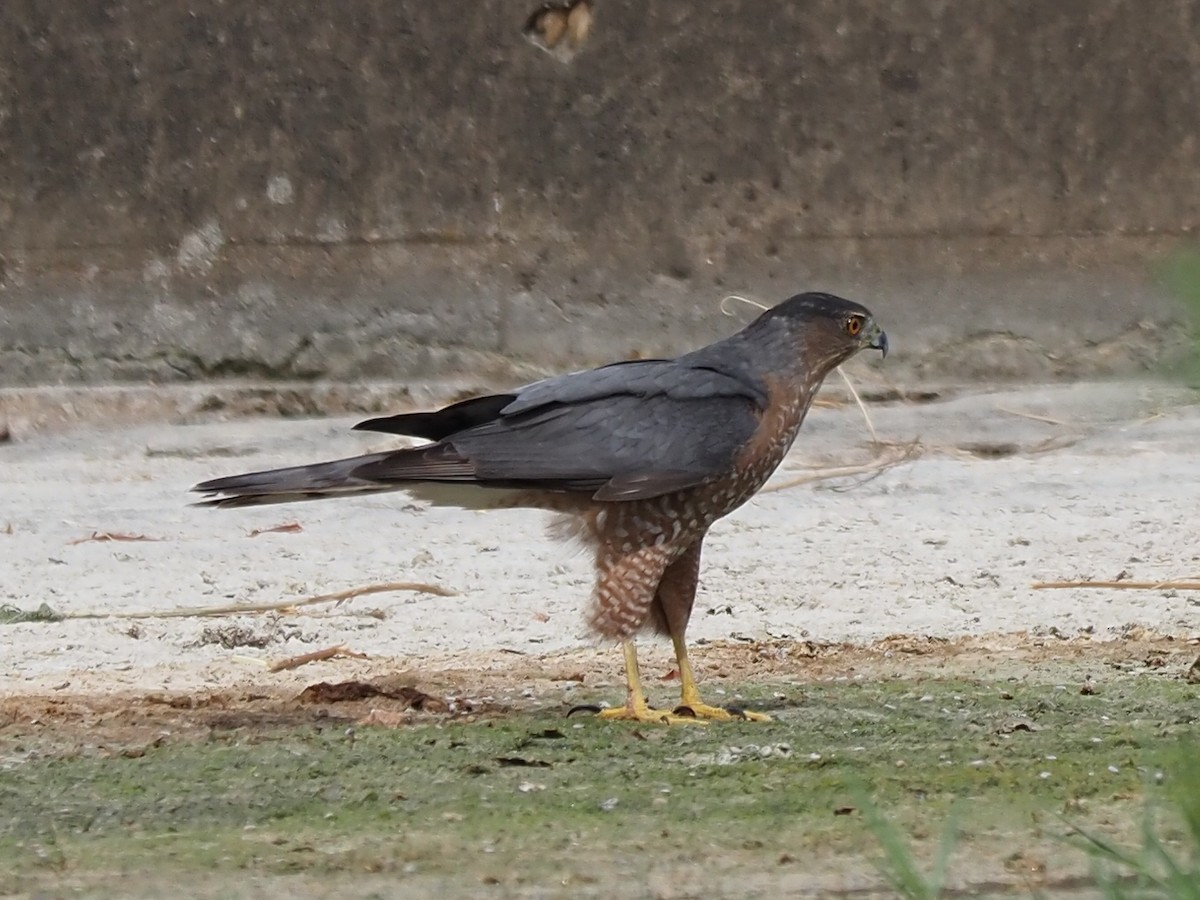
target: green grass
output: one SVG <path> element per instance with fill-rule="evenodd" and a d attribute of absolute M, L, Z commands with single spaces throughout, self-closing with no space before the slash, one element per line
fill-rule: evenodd
<path fill-rule="evenodd" d="M 1170 291 L 1179 297 L 1189 321 L 1194 345 L 1192 355 L 1182 363 L 1182 375 L 1200 387 L 1200 249 L 1189 249 L 1177 253 L 1162 267 L 1161 274 L 1162 279 Z"/>
<path fill-rule="evenodd" d="M 864 791 L 859 797 L 870 828 L 877 839 L 883 852 L 883 858 L 876 863 L 882 875 L 898 895 L 909 900 L 936 900 L 943 895 L 950 861 L 958 843 L 958 808 L 953 809 L 938 840 L 933 859 L 927 868 L 921 864 L 909 843 L 901 832 L 874 803 Z"/>
<path fill-rule="evenodd" d="M 1194 740 L 1183 744 L 1168 767 L 1167 790 L 1147 803 L 1137 845 L 1126 845 L 1083 828 L 1077 829 L 1082 836 L 1081 847 L 1092 858 L 1098 882 L 1110 900 L 1129 898 L 1160 898 L 1164 900 L 1200 900 L 1200 745 Z"/>
<path fill-rule="evenodd" d="M 779 685 L 745 689 L 749 706 L 774 706 L 777 722 L 665 728 L 563 718 L 558 709 L 472 723 L 436 723 L 392 730 L 327 723 L 287 729 L 270 724 L 213 732 L 206 741 L 167 741 L 131 758 L 94 746 L 46 755 L 36 729 L 0 728 L 0 892 L 31 890 L 69 878 L 82 883 L 167 866 L 179 873 L 421 873 L 458 886 L 517 877 L 530 884 L 592 883 L 600 860 L 621 859 L 630 877 L 643 877 L 664 864 L 781 872 L 849 859 L 869 871 L 880 823 L 876 810 L 926 858 L 953 810 L 958 847 L 1053 839 L 1065 814 L 1102 834 L 1130 834 L 1171 745 L 1200 724 L 1195 686 L 1149 674 L 1112 683 L 1091 697 L 1056 685 L 934 680 L 825 684 L 793 688 L 784 702 L 773 699 Z"/>
<path fill-rule="evenodd" d="M 1155 781 L 1167 779 L 1168 790 L 1148 792 L 1137 844 L 1128 845 L 1065 821 L 1065 832 L 1072 844 L 1091 858 L 1095 884 L 1109 900 L 1200 900 L 1200 746 L 1191 740 L 1181 743 L 1167 776 L 1157 772 Z M 864 812 L 883 853 L 877 867 L 897 895 L 908 900 L 937 900 L 944 895 L 947 869 L 958 845 L 957 817 L 952 814 L 945 825 L 931 864 L 924 866 L 902 833 L 873 802 L 860 792 Z M 1042 892 L 1031 887 L 1030 896 L 1043 896 Z M 1172 820 L 1174 825 L 1163 825 L 1164 818 Z"/>
<path fill-rule="evenodd" d="M 55 622 L 63 620 L 63 616 L 43 602 L 38 608 L 30 610 L 23 609 L 10 604 L 0 604 L 0 625 L 5 625 L 32 622 Z"/>

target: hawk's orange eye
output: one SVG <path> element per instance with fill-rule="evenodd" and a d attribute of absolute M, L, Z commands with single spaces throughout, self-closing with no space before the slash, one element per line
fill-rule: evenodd
<path fill-rule="evenodd" d="M 861 332 L 863 325 L 863 320 L 859 317 L 853 317 L 848 320 L 845 326 L 847 333 L 852 336 L 856 336 Z"/>

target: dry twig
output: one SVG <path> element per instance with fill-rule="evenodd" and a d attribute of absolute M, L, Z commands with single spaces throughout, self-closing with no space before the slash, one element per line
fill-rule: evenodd
<path fill-rule="evenodd" d="M 289 523 L 285 523 L 270 527 L 259 529 L 254 529 L 249 532 L 249 537 L 256 537 L 262 534 L 275 533 L 285 533 L 289 534 L 302 532 L 304 528 L 297 522 L 294 521 Z"/>
<path fill-rule="evenodd" d="M 359 659 L 366 659 L 369 655 L 350 650 L 344 645 L 337 645 L 280 660 L 268 666 L 268 671 L 272 673 L 293 669 L 314 662 L 343 657 Z"/>
<path fill-rule="evenodd" d="M 871 419 L 865 405 L 853 383 L 839 365 L 836 370 L 845 383 L 858 407 L 865 421 L 872 438 L 873 443 L 878 444 L 880 443 Z"/>
<path fill-rule="evenodd" d="M 1094 588 L 1099 589 L 1130 590 L 1200 590 L 1200 581 L 1171 581 L 1157 582 L 1111 581 L 1098 581 L 1080 580 L 1073 581 L 1036 582 L 1031 586 L 1036 589 Z"/>
<path fill-rule="evenodd" d="M 766 311 L 769 307 L 761 302 L 745 296 L 735 294 L 731 294 L 724 297 L 720 302 L 718 307 L 721 313 L 726 316 L 734 316 L 729 305 L 729 301 L 741 302 L 756 308 L 762 311 Z"/>
<path fill-rule="evenodd" d="M 140 534 L 108 532 L 93 532 L 90 536 L 70 541 L 69 545 L 76 545 L 89 542 L 152 542 L 161 541 L 162 539 L 150 537 Z"/>
<path fill-rule="evenodd" d="M 836 397 L 817 397 L 811 402 L 813 407 L 821 408 L 840 409 L 846 405 L 846 401 Z"/>
<path fill-rule="evenodd" d="M 857 405 L 865 421 L 874 443 L 879 444 L 879 440 L 871 419 L 864 403 L 851 380 L 839 366 L 837 370 Z M 768 306 L 756 300 L 740 295 L 733 294 L 725 296 L 720 302 L 719 309 L 723 315 L 729 316 L 733 315 L 728 302 L 732 301 L 741 302 L 763 311 L 768 310 Z M 820 398 L 814 400 L 812 405 L 820 407 L 839 408 L 845 404 L 837 400 Z"/>
<path fill-rule="evenodd" d="M 1066 427 L 1069 423 L 1050 417 L 1013 409 L 1001 406 L 995 406 L 996 411 L 1010 415 L 1027 419 L 1054 426 Z"/>
<path fill-rule="evenodd" d="M 202 617 L 284 611 L 330 602 L 340 603 L 358 596 L 395 591 L 409 591 L 426 593 L 445 597 L 456 596 L 456 592 L 438 585 L 414 582 L 391 582 L 365 586 L 297 600 L 258 604 L 234 604 L 219 606 L 143 612 L 119 613 L 87 613 L 71 614 L 63 617 L 75 619 L 123 618 L 136 619 Z"/>
<path fill-rule="evenodd" d="M 914 458 L 919 455 L 920 443 L 914 442 L 897 448 L 892 446 L 892 452 L 885 453 L 878 459 L 859 465 L 821 468 L 762 488 L 759 493 L 767 493 L 784 490 L 807 484 L 826 480 L 864 475 L 874 476 Z"/>

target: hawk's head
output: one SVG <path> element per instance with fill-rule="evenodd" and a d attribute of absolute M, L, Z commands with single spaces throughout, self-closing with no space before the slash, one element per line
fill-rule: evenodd
<path fill-rule="evenodd" d="M 821 370 L 823 374 L 863 349 L 877 349 L 886 357 L 888 350 L 888 336 L 875 321 L 870 311 L 860 304 L 827 293 L 809 292 L 796 295 L 763 313 L 756 324 L 785 329 L 800 346 L 804 361 L 808 367 Z"/>

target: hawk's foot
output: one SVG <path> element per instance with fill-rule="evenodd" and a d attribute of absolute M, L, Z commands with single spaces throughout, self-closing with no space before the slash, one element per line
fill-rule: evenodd
<path fill-rule="evenodd" d="M 695 717 L 686 717 L 675 715 L 669 711 L 651 708 L 647 702 L 642 690 L 635 648 L 632 641 L 627 640 L 622 643 L 625 662 L 627 685 L 626 703 L 621 707 L 608 709 L 587 706 L 574 708 L 567 713 L 568 717 L 575 712 L 592 711 L 601 719 L 632 721 L 653 724 L 708 724 Z"/>
<path fill-rule="evenodd" d="M 671 634 L 677 658 L 680 681 L 680 704 L 673 710 L 676 715 L 691 716 L 697 719 L 711 721 L 731 721 L 738 720 L 762 722 L 772 722 L 771 717 L 765 714 L 746 710 L 736 707 L 723 708 L 712 706 L 702 701 L 693 670 L 689 662 L 686 645 L 681 630 Z"/>
<path fill-rule="evenodd" d="M 652 708 L 643 701 L 614 708 L 602 709 L 596 712 L 596 716 L 603 719 L 625 721 L 631 721 L 654 724 L 679 725 L 677 724 L 702 725 L 708 724 L 703 719 L 694 716 L 678 715 L 666 710 Z"/>
<path fill-rule="evenodd" d="M 673 711 L 674 715 L 692 719 L 698 721 L 732 721 L 739 720 L 761 722 L 768 722 L 773 721 L 769 715 L 734 707 L 724 708 L 712 706 L 699 701 L 694 701 L 680 704 Z"/>

